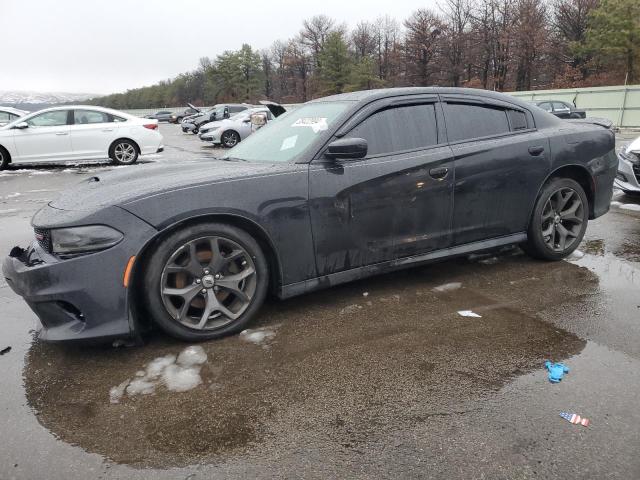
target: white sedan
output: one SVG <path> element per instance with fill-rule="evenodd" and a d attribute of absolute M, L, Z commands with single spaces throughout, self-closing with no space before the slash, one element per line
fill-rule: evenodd
<path fill-rule="evenodd" d="M 163 136 L 159 133 L 157 120 L 144 119 L 110 109 L 90 106 L 65 106 L 45 109 L 17 119 L 0 129 L 0 170 L 5 168 L 11 163 L 32 163 L 103 159 L 109 158 L 114 163 L 124 165 L 135 163 L 140 155 L 156 153 L 163 150 Z"/>

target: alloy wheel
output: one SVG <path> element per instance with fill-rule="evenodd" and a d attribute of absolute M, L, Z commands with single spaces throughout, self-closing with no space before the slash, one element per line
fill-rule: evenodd
<path fill-rule="evenodd" d="M 551 194 L 544 207 L 542 213 L 541 229 L 543 239 L 548 248 L 555 252 L 562 252 L 573 246 L 579 237 L 584 220 L 584 206 L 580 195 L 574 189 L 567 187 L 563 187 Z"/>
<path fill-rule="evenodd" d="M 122 163 L 132 163 L 136 158 L 136 151 L 134 146 L 129 143 L 124 142 L 116 145 L 114 149 L 114 155 L 116 158 L 116 160 Z"/>
<path fill-rule="evenodd" d="M 230 147 L 230 148 L 234 146 L 238 143 L 237 135 L 233 132 L 232 131 L 228 131 L 223 134 L 222 138 L 222 142 L 223 142 L 225 146 Z"/>
<path fill-rule="evenodd" d="M 166 263 L 161 276 L 160 294 L 165 308 L 176 321 L 189 328 L 197 330 L 213 330 L 221 328 L 238 319 L 250 305 L 257 288 L 256 269 L 251 255 L 237 243 L 221 236 L 208 236 L 189 241 L 174 252 Z"/>

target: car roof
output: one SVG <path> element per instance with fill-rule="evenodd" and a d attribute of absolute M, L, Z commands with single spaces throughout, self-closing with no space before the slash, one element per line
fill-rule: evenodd
<path fill-rule="evenodd" d="M 17 108 L 0 106 L 0 111 L 14 114 L 23 115 L 30 113 L 29 111 L 18 109 Z"/>
<path fill-rule="evenodd" d="M 128 118 L 137 118 L 124 112 L 108 108 L 90 105 L 60 105 L 62 106 L 57 106 L 39 110 L 31 113 L 31 114 L 38 113 L 38 114 L 50 111 L 65 110 L 77 109 L 90 110 L 98 111 L 111 114 Z"/>
<path fill-rule="evenodd" d="M 435 94 L 445 95 L 449 94 L 466 95 L 478 97 L 484 97 L 510 103 L 524 107 L 529 106 L 526 102 L 517 98 L 503 93 L 480 89 L 453 87 L 401 87 L 399 88 L 390 88 L 367 90 L 338 94 L 313 100 L 306 103 L 312 103 L 334 101 L 348 101 L 362 103 L 368 103 L 375 100 L 397 96 Z"/>

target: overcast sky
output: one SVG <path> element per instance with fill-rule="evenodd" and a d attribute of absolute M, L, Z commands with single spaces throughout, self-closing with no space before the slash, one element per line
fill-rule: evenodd
<path fill-rule="evenodd" d="M 303 19 L 323 13 L 350 26 L 388 14 L 400 22 L 418 8 L 436 6 L 436 0 L 318 0 L 103 0 L 0 0 L 0 90 L 23 90 L 89 93 L 111 93 L 151 84 L 195 68 L 201 56 L 214 57 L 225 50 L 238 49 L 244 42 L 258 48 L 267 48 L 274 40 L 290 38 L 300 30 Z"/>

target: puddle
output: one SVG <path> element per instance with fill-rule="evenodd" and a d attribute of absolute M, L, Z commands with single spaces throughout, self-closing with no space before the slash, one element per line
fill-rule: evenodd
<path fill-rule="evenodd" d="M 506 254 L 492 270 L 464 260 L 406 271 L 267 305 L 258 325 L 239 335 L 200 345 L 208 360 L 199 365 L 199 377 L 181 378 L 190 389 L 182 392 L 172 391 L 171 377 L 181 364 L 179 354 L 185 347 L 158 336 L 143 348 L 105 349 L 54 346 L 35 342 L 27 355 L 24 378 L 28 401 L 40 423 L 61 439 L 118 463 L 141 467 L 162 467 L 217 462 L 268 452 L 297 451 L 302 444 L 306 450 L 356 450 L 381 440 L 399 429 L 408 429 L 429 419 L 434 412 L 452 412 L 464 402 L 472 403 L 494 394 L 514 377 L 543 368 L 541 361 L 547 357 L 559 361 L 583 350 L 585 341 L 563 329 L 541 320 L 536 313 L 546 305 L 581 296 L 584 285 L 597 288 L 598 278 L 590 271 L 567 262 L 546 263 Z M 433 291 L 452 277 L 464 282 L 464 296 L 456 289 L 444 292 Z M 530 283 L 517 283 L 518 279 L 537 277 L 536 284 L 548 294 L 541 304 Z M 482 319 L 463 318 L 456 312 L 467 309 L 480 314 Z M 363 284 L 370 293 L 362 305 Z M 548 292 L 550 279 L 560 286 Z M 569 277 L 576 283 L 575 288 L 566 288 Z M 342 308 L 327 308 L 328 304 L 346 305 Z"/>

